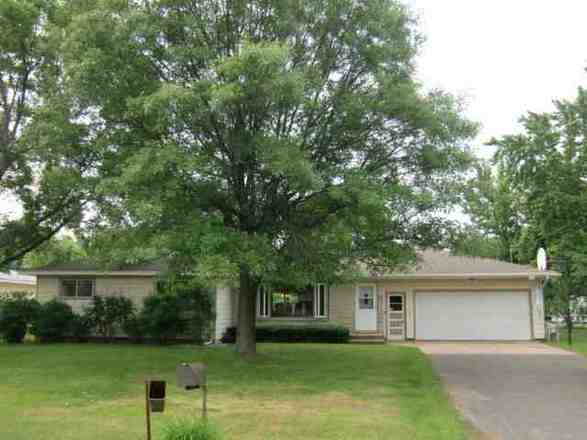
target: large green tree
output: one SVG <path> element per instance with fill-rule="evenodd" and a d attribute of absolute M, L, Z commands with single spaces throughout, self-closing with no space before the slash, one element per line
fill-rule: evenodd
<path fill-rule="evenodd" d="M 4 205 L 11 199 L 19 214 L 6 217 L 4 208 L 0 214 L 0 267 L 13 263 L 51 238 L 64 226 L 77 224 L 81 217 L 81 207 L 90 198 L 86 179 L 91 168 L 92 154 L 79 145 L 87 127 L 76 123 L 75 107 L 63 92 L 59 48 L 62 36 L 61 29 L 66 10 L 60 8 L 61 3 L 49 0 L 0 0 L 0 199 Z"/>
<path fill-rule="evenodd" d="M 523 229 L 524 217 L 520 206 L 521 197 L 511 182 L 511 178 L 500 166 L 494 167 L 489 162 L 477 161 L 474 175 L 468 182 L 464 191 L 465 211 L 479 231 L 488 235 L 497 241 L 499 248 L 498 252 L 492 256 L 505 261 L 520 262 L 519 253 L 517 247 Z"/>
<path fill-rule="evenodd" d="M 495 142 L 498 148 L 496 158 L 500 166 L 508 176 L 512 186 L 521 195 L 523 202 L 520 208 L 525 219 L 521 241 L 526 249 L 535 254 L 537 247 L 546 247 L 551 257 L 552 268 L 561 271 L 563 276 L 553 289 L 551 305 L 566 315 L 570 331 L 572 306 L 578 297 L 587 295 L 587 217 L 583 214 L 587 209 L 587 91 L 581 88 L 578 92 L 576 99 L 555 102 L 555 111 L 542 114 L 530 113 L 522 119 L 524 130 L 522 134 L 503 137 Z"/>
<path fill-rule="evenodd" d="M 129 258 L 139 247 L 142 256 L 151 253 L 172 258 L 176 269 L 233 282 L 240 288 L 237 346 L 241 355 L 255 354 L 255 304 L 258 285 L 263 282 L 306 283 L 319 280 L 331 281 L 353 272 L 359 262 L 375 269 L 390 268 L 413 257 L 413 246 L 438 242 L 443 223 L 434 216 L 453 201 L 456 179 L 469 162 L 466 143 L 477 127 L 462 117 L 458 100 L 440 91 L 425 93 L 414 77 L 414 61 L 421 39 L 409 10 L 395 0 L 325 0 L 305 1 L 181 0 L 105 1 L 76 3 L 78 10 L 68 27 L 63 49 L 67 89 L 84 109 L 92 145 L 101 158 L 95 172 L 101 179 L 95 222 L 89 234 L 106 250 L 122 238 Z"/>

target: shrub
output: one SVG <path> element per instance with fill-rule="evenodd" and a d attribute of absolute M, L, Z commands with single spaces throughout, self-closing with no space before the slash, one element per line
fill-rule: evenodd
<path fill-rule="evenodd" d="M 56 299 L 50 301 L 41 305 L 37 316 L 32 326 L 31 332 L 38 337 L 41 342 L 53 342 L 62 341 L 64 337 L 70 330 L 74 317 L 73 311 L 69 305 Z"/>
<path fill-rule="evenodd" d="M 266 325 L 259 325 L 256 329 L 256 338 L 258 342 L 309 342 L 332 343 L 345 343 L 349 341 L 350 337 L 350 331 L 345 327 L 337 324 L 321 325 L 313 324 L 299 325 L 264 324 Z M 236 340 L 236 327 L 228 327 L 220 342 L 229 343 L 234 343 Z"/>
<path fill-rule="evenodd" d="M 162 440 L 221 440 L 223 436 L 220 430 L 210 422 L 202 419 L 178 419 L 168 423 L 164 426 Z"/>
<path fill-rule="evenodd" d="M 145 298 L 143 308 L 140 316 L 145 324 L 145 329 L 148 334 L 159 342 L 164 343 L 176 338 L 186 330 L 187 324 L 182 312 L 182 303 L 177 295 L 167 294 L 156 294 Z"/>
<path fill-rule="evenodd" d="M 92 330 L 92 323 L 89 318 L 85 315 L 74 314 L 71 324 L 70 331 L 71 335 L 76 342 L 87 342 Z"/>
<path fill-rule="evenodd" d="M 26 291 L 9 291 L 7 292 L 0 292 L 0 304 L 1 306 L 2 302 L 16 299 L 33 299 L 35 295 L 30 292 Z"/>
<path fill-rule="evenodd" d="M 189 338 L 197 343 L 201 343 L 205 340 L 210 337 L 213 327 L 213 306 L 213 297 L 211 289 L 206 289 L 194 284 L 194 279 L 178 274 L 170 273 L 166 278 L 159 281 L 157 285 L 157 291 L 159 295 L 166 295 L 175 297 L 178 301 L 181 312 L 181 317 L 186 327 L 178 334 Z"/>
<path fill-rule="evenodd" d="M 0 332 L 8 343 L 21 343 L 27 332 L 28 326 L 34 322 L 38 315 L 40 306 L 39 302 L 34 299 L 29 299 L 22 297 L 3 301 L 0 311 Z"/>
<path fill-rule="evenodd" d="M 181 336 L 189 338 L 199 344 L 210 335 L 212 311 L 212 302 L 210 291 L 193 285 L 193 280 L 178 275 L 174 275 L 158 282 L 156 295 L 145 298 L 140 316 L 146 332 L 150 337 L 161 343 L 166 343 Z"/>
<path fill-rule="evenodd" d="M 213 323 L 212 319 L 213 315 L 212 308 L 212 298 L 209 290 L 197 288 L 186 288 L 178 292 L 179 301 L 183 312 L 183 316 L 186 322 L 186 335 L 190 337 L 194 342 L 200 344 L 210 337 L 212 331 Z"/>
<path fill-rule="evenodd" d="M 112 340 L 116 330 L 122 327 L 123 323 L 132 315 L 134 307 L 130 299 L 120 296 L 112 296 L 106 297 L 94 296 L 92 300 L 92 304 L 86 311 L 86 315 L 93 329 L 106 340 Z"/>
<path fill-rule="evenodd" d="M 131 342 L 138 343 L 142 342 L 147 331 L 144 319 L 142 314 L 136 314 L 134 313 L 124 321 L 122 328 L 124 332 L 128 337 Z"/>

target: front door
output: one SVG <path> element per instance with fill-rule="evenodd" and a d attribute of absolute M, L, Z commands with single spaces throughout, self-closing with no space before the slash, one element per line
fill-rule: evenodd
<path fill-rule="evenodd" d="M 359 285 L 357 288 L 356 313 L 355 326 L 357 331 L 377 331 L 377 317 L 376 294 L 376 289 L 375 285 Z"/>
<path fill-rule="evenodd" d="M 388 305 L 387 328 L 387 340 L 405 340 L 405 307 L 404 294 L 400 293 L 392 293 L 388 295 Z"/>

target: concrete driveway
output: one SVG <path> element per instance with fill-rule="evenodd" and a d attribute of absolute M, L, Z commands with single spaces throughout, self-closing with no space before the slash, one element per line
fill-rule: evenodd
<path fill-rule="evenodd" d="M 587 359 L 569 352 L 538 343 L 417 343 L 420 349 L 428 355 L 457 407 L 481 434 L 481 439 L 502 440 L 546 440 L 587 439 Z"/>

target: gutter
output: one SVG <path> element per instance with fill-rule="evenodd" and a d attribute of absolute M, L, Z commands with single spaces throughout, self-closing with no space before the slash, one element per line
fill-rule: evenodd
<path fill-rule="evenodd" d="M 400 274 L 377 276 L 370 276 L 363 278 L 370 280 L 462 280 L 485 279 L 517 279 L 540 280 L 550 278 L 556 278 L 560 277 L 560 273 L 553 271 L 545 271 L 541 272 L 537 271 L 535 272 L 503 273 L 448 273 L 426 274 Z"/>
<path fill-rule="evenodd" d="M 72 270 L 70 271 L 25 271 L 21 272 L 36 276 L 126 276 L 149 277 L 160 275 L 160 271 L 76 271 Z"/>

